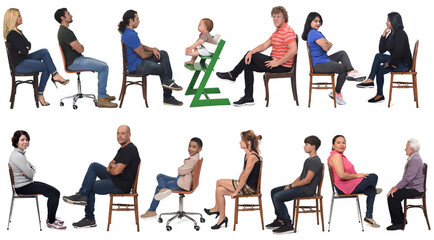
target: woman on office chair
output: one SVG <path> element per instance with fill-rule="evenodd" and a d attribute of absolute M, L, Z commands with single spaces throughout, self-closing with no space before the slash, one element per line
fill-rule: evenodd
<path fill-rule="evenodd" d="M 211 229 L 219 229 L 224 223 L 227 228 L 228 220 L 225 214 L 225 196 L 229 195 L 233 198 L 238 195 L 245 195 L 256 194 L 258 182 L 260 172 L 260 168 L 262 159 L 259 155 L 259 142 L 263 137 L 260 135 L 256 135 L 252 130 L 248 130 L 241 133 L 240 147 L 245 151 L 243 170 L 238 180 L 232 179 L 220 179 L 217 181 L 215 194 L 216 198 L 216 202 L 213 208 L 203 210 L 209 215 L 216 215 L 216 218 L 220 216 L 219 220 L 217 222 Z"/>
<path fill-rule="evenodd" d="M 59 202 L 60 192 L 55 188 L 47 184 L 41 182 L 33 181 L 36 170 L 34 166 L 28 161 L 25 155 L 25 150 L 29 147 L 30 135 L 25 131 L 19 130 L 14 133 L 12 140 L 12 145 L 15 147 L 10 156 L 9 163 L 13 173 L 15 185 L 15 190 L 17 194 L 29 195 L 36 194 L 41 194 L 48 198 L 47 206 L 48 210 L 48 216 L 46 221 L 47 227 L 62 230 L 66 229 L 64 222 L 56 218 L 56 214 Z"/>
<path fill-rule="evenodd" d="M 51 75 L 51 80 L 56 86 L 56 82 L 65 85 L 70 81 L 65 79 L 58 73 L 50 55 L 47 49 L 41 49 L 29 54 L 31 48 L 31 44 L 24 35 L 22 31 L 16 28 L 23 23 L 23 19 L 18 9 L 11 8 L 6 11 L 4 16 L 3 35 L 6 42 L 11 44 L 11 55 L 16 74 L 17 73 L 26 74 L 24 73 L 42 72 L 38 88 L 38 99 L 42 106 L 49 106 L 51 103 L 46 102 L 43 94 L 49 77 Z"/>
<path fill-rule="evenodd" d="M 328 163 L 333 171 L 334 183 L 333 183 L 338 194 L 348 194 L 363 193 L 367 195 L 366 212 L 364 220 L 367 224 L 375 228 L 379 228 L 381 226 L 375 222 L 372 215 L 373 213 L 373 207 L 376 194 L 381 193 L 382 189 L 380 188 L 376 188 L 378 177 L 376 174 L 360 173 L 355 172 L 354 165 L 343 154 L 346 148 L 346 140 L 344 136 L 340 135 L 336 135 L 332 141 L 332 151 L 328 159 Z"/>

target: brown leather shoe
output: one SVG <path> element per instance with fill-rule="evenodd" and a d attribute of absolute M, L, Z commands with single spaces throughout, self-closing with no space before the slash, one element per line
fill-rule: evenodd
<path fill-rule="evenodd" d="M 156 212 L 157 211 L 153 211 L 147 210 L 146 213 L 141 215 L 140 217 L 142 218 L 146 218 L 153 217 L 157 215 Z"/>
<path fill-rule="evenodd" d="M 98 98 L 98 107 L 101 108 L 117 108 L 118 106 L 118 104 L 117 103 L 113 103 L 108 100 L 108 98 Z"/>
<path fill-rule="evenodd" d="M 105 94 L 108 96 L 106 98 L 110 101 L 116 100 L 116 97 L 114 96 L 112 96 L 108 94 Z"/>

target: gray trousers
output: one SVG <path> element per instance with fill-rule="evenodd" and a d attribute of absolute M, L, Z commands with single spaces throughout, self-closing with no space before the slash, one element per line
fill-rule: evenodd
<path fill-rule="evenodd" d="M 319 63 L 314 66 L 314 72 L 319 73 L 336 73 L 338 74 L 336 86 L 335 87 L 336 93 L 340 93 L 345 81 L 348 74 L 347 73 L 354 70 L 354 69 L 351 64 L 351 62 L 346 52 L 344 51 L 339 51 L 329 56 L 330 61 L 325 63 Z"/>

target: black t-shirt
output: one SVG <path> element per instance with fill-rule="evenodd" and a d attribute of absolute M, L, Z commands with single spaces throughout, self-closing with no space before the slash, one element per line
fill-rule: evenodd
<path fill-rule="evenodd" d="M 71 43 L 77 40 L 77 39 L 74 33 L 68 28 L 62 25 L 60 25 L 58 32 L 58 41 L 63 51 L 65 59 L 66 65 L 68 67 L 73 63 L 76 58 L 82 56 L 82 54 L 74 50 L 70 45 L 70 43 Z"/>
<path fill-rule="evenodd" d="M 141 160 L 138 151 L 136 147 L 133 143 L 130 143 L 124 147 L 119 149 L 114 159 L 116 163 L 122 163 L 126 165 L 123 172 L 118 175 L 111 175 L 111 178 L 115 186 L 121 190 L 126 193 L 130 192 L 135 180 L 138 166 Z"/>
<path fill-rule="evenodd" d="M 301 180 L 305 178 L 309 170 L 313 171 L 315 174 L 313 178 L 310 183 L 300 187 L 305 193 L 308 196 L 312 196 L 316 193 L 316 189 L 319 184 L 322 173 L 322 164 L 320 159 L 318 156 L 314 156 L 305 160 L 302 172 L 300 176 L 300 180 Z"/>

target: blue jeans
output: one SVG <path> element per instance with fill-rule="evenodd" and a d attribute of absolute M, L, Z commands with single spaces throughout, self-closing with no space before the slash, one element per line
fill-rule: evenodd
<path fill-rule="evenodd" d="M 375 80 L 375 76 L 377 77 L 376 81 L 377 85 L 377 95 L 382 96 L 383 96 L 384 74 L 390 73 L 391 71 L 396 72 L 407 72 L 411 69 L 407 67 L 400 63 L 395 68 L 388 66 L 390 67 L 385 67 L 384 63 L 388 62 L 391 60 L 391 56 L 386 54 L 385 54 L 380 53 L 376 54 L 372 65 L 370 74 L 369 75 L 369 79 Z"/>
<path fill-rule="evenodd" d="M 133 71 L 131 73 L 135 74 L 158 75 L 162 84 L 163 82 L 168 80 L 172 80 L 172 70 L 168 53 L 162 49 L 160 52 L 160 60 L 153 54 L 150 58 L 143 59 L 142 63 Z M 163 95 L 166 100 L 172 96 L 172 90 L 163 88 Z"/>
<path fill-rule="evenodd" d="M 68 70 L 73 71 L 86 71 L 84 70 L 98 72 L 98 97 L 101 98 L 106 98 L 107 96 L 106 90 L 108 77 L 109 69 L 108 65 L 104 62 L 99 60 L 87 57 L 81 56 L 77 58 L 76 58 L 72 64 L 68 67 Z"/>
<path fill-rule="evenodd" d="M 277 220 L 281 220 L 285 223 L 291 223 L 291 219 L 287 208 L 285 204 L 285 202 L 290 201 L 296 198 L 301 197 L 307 196 L 303 190 L 299 187 L 296 187 L 285 190 L 284 189 L 286 185 L 278 187 L 277 187 L 271 190 L 271 196 L 274 207 Z"/>
<path fill-rule="evenodd" d="M 125 193 L 117 188 L 113 183 L 108 172 L 106 167 L 98 163 L 94 162 L 89 165 L 88 170 L 83 180 L 82 185 L 79 191 L 80 195 L 87 197 L 87 204 L 85 208 L 85 217 L 90 220 L 95 220 L 94 212 L 95 198 L 95 193 L 102 195 L 114 193 L 114 194 Z M 100 180 L 96 180 L 97 176 Z"/>
<path fill-rule="evenodd" d="M 53 76 L 57 74 L 57 70 L 47 49 L 41 49 L 28 55 L 26 59 L 14 68 L 17 73 L 23 73 L 42 72 L 40 79 L 38 90 L 42 94 L 44 91 L 50 74 L 54 74 Z"/>
<path fill-rule="evenodd" d="M 356 193 L 363 193 L 367 195 L 366 206 L 366 212 L 365 217 L 368 218 L 373 218 L 373 208 L 376 195 L 376 187 L 378 179 L 378 176 L 375 174 L 369 174 L 368 176 L 361 181 L 351 193 L 351 194 Z M 340 189 L 336 188 L 337 192 L 340 194 L 344 194 Z"/>
<path fill-rule="evenodd" d="M 181 191 L 186 191 L 186 190 L 181 188 L 177 185 L 177 181 L 179 177 L 179 176 L 175 178 L 176 177 L 172 177 L 162 174 L 158 174 L 157 176 L 157 180 L 158 184 L 156 188 L 154 196 L 162 189 L 165 188 L 172 190 Z M 153 197 L 149 210 L 152 211 L 156 211 L 160 201 L 156 200 Z"/>

